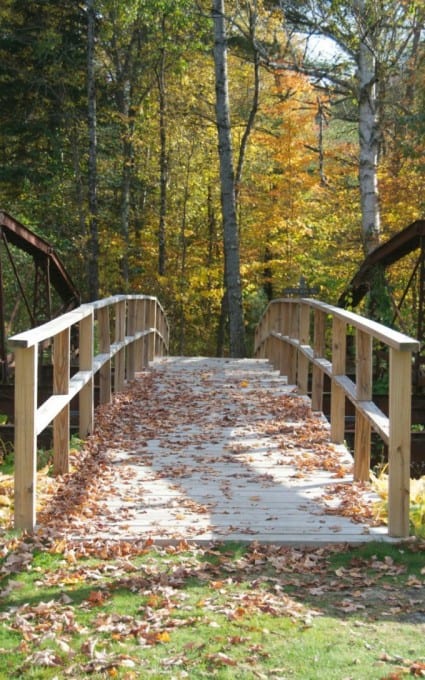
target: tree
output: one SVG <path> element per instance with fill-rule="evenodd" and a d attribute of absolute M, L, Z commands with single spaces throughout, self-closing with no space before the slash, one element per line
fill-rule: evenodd
<path fill-rule="evenodd" d="M 378 3 L 374 0 L 352 0 L 343 3 L 339 0 L 279 0 L 287 24 L 309 36 L 321 36 L 333 41 L 340 56 L 330 64 L 313 64 L 308 58 L 308 51 L 304 53 L 304 58 L 295 62 L 294 67 L 316 78 L 321 87 L 331 87 L 340 100 L 348 101 L 353 99 L 357 102 L 359 149 L 359 185 L 361 197 L 362 234 L 365 253 L 369 252 L 378 244 L 381 230 L 377 171 L 379 155 L 384 133 L 383 112 L 385 106 L 386 90 L 398 69 L 409 60 L 412 49 L 416 49 L 418 29 L 423 23 L 423 11 L 422 2 L 401 3 L 397 0 L 387 0 Z"/>
<path fill-rule="evenodd" d="M 96 300 L 99 295 L 99 277 L 98 273 L 99 259 L 97 192 L 97 129 L 96 106 L 95 59 L 95 31 L 96 15 L 94 5 L 94 0 L 87 0 L 87 89 L 89 142 L 88 163 L 88 199 L 89 237 L 88 277 L 89 299 Z"/>
<path fill-rule="evenodd" d="M 245 355 L 245 335 L 243 315 L 241 278 L 240 273 L 240 260 L 239 239 L 236 212 L 235 181 L 231 132 L 227 63 L 227 42 L 225 25 L 224 0 L 213 0 L 212 15 L 214 22 L 214 56 L 216 91 L 216 120 L 218 135 L 220 170 L 221 202 L 222 208 L 224 253 L 225 262 L 224 266 L 227 308 L 228 308 L 229 324 L 230 355 L 236 357 Z"/>

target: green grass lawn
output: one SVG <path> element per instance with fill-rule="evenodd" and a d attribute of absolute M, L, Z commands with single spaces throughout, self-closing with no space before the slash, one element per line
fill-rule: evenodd
<path fill-rule="evenodd" d="M 300 550 L 275 546 L 228 544 L 160 548 L 150 544 L 135 551 L 127 544 L 112 553 L 100 545 L 89 550 L 43 538 L 21 540 L 5 534 L 0 567 L 0 678 L 197 678 L 369 680 L 425 676 L 425 552 L 419 541 L 403 545 L 371 544 L 356 548 L 343 547 Z"/>

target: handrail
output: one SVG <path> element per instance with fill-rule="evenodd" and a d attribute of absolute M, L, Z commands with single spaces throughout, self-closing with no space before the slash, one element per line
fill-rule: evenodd
<path fill-rule="evenodd" d="M 311 372 L 311 405 L 313 411 L 322 411 L 324 374 L 331 378 L 331 402 L 330 425 L 332 442 L 339 444 L 344 442 L 345 408 L 346 397 L 352 402 L 355 408 L 354 481 L 368 481 L 370 471 L 371 430 L 376 431 L 388 446 L 388 505 L 388 534 L 393 537 L 407 537 L 409 532 L 410 459 L 411 417 L 411 387 L 412 353 L 420 350 L 420 343 L 414 339 L 354 313 L 309 298 L 291 299 L 282 298 L 271 301 L 256 328 L 254 350 L 255 356 L 266 357 L 288 378 L 288 383 L 297 384 L 301 394 L 308 394 L 309 377 Z M 389 353 L 389 416 L 385 415 L 372 400 L 374 340 L 387 346 Z M 351 329 L 355 336 L 355 381 L 347 375 L 347 329 Z"/>
<path fill-rule="evenodd" d="M 155 297 L 143 295 L 116 295 L 84 305 L 42 325 L 9 338 L 9 345 L 14 349 L 15 363 L 15 511 L 15 528 L 33 530 L 36 524 L 36 468 L 37 437 L 53 420 L 53 474 L 63 474 L 69 472 L 70 401 L 79 394 L 79 434 L 84 439 L 94 428 L 94 375 L 99 372 L 100 404 L 110 403 L 112 393 L 112 366 L 114 379 L 113 390 L 117 392 L 123 389 L 125 381 L 134 379 L 134 375 L 156 357 L 168 353 L 169 329 L 164 310 Z M 53 394 L 38 406 L 37 402 L 38 372 L 38 348 L 40 344 L 53 340 Z M 78 327 L 78 372 L 70 378 L 71 330 Z"/>

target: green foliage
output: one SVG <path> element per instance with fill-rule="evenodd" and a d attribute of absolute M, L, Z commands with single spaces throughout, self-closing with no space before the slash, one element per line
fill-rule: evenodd
<path fill-rule="evenodd" d="M 171 316 L 174 348 L 189 353 L 215 353 L 215 337 L 220 327 L 223 278 L 223 254 L 216 129 L 214 123 L 214 89 L 210 5 L 186 0 L 132 0 L 126 3 L 104 0 L 96 3 L 97 177 L 100 295 L 131 291 L 159 295 Z M 299 46 L 288 52 L 288 35 L 275 2 L 242 3 L 227 2 L 233 146 L 237 155 L 252 104 L 253 76 L 252 23 L 255 19 L 256 43 L 264 57 L 268 54 L 274 69 L 260 69 L 260 98 L 255 127 L 248 143 L 239 194 L 239 219 L 246 325 L 250 336 L 265 296 L 281 295 L 286 287 L 297 285 L 301 274 L 328 302 L 335 302 L 363 258 L 358 189 L 358 142 L 355 122 L 356 104 L 352 87 L 342 100 L 329 86 L 326 92 L 315 89 L 307 78 L 286 69 Z M 0 170 L 0 206 L 51 241 L 86 298 L 88 259 L 86 14 L 84 4 L 48 1 L 5 0 L 0 11 L 0 138 L 3 154 Z M 408 87 L 408 68 L 394 79 L 395 92 L 388 86 L 385 112 L 389 136 L 383 142 L 380 169 L 383 233 L 390 234 L 422 214 L 424 73 L 419 60 L 411 99 L 404 108 L 410 115 L 394 116 L 394 102 Z M 316 19 L 301 6 L 322 10 L 321 25 L 335 31 L 350 33 L 350 9 L 342 3 L 287 3 L 288 19 Z M 158 277 L 158 234 L 161 195 L 159 177 L 161 145 L 159 79 L 162 63 L 167 201 L 165 208 L 166 274 Z M 382 282 L 375 282 L 374 312 L 386 323 L 393 318 Z M 19 294 L 7 268 L 7 257 L 1 254 L 8 317 Z M 394 268 L 389 279 L 392 292 L 403 291 L 411 264 Z M 415 328 L 415 299 L 409 294 L 404 304 L 408 330 Z M 25 260 L 19 256 L 18 267 L 26 283 L 31 286 Z M 324 112 L 320 168 L 318 111 Z M 339 78 L 348 74 L 343 60 L 333 74 Z M 407 10 L 390 3 L 398 22 Z M 21 308 L 17 310 L 17 326 L 26 325 Z"/>

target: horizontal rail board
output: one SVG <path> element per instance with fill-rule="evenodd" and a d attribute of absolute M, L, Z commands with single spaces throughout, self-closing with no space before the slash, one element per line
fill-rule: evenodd
<path fill-rule="evenodd" d="M 363 331 L 392 348 L 401 351 L 408 351 L 417 352 L 420 348 L 420 343 L 412 338 L 398 331 L 389 328 L 375 321 L 371 320 L 349 311 L 311 299 L 303 299 L 302 302 L 308 304 L 311 308 L 320 310 L 344 321 L 358 329 Z"/>
<path fill-rule="evenodd" d="M 107 362 L 111 360 L 111 354 L 108 352 L 104 352 L 106 353 L 101 353 L 96 355 L 93 359 L 93 372 L 94 374 L 98 372 Z"/>
<path fill-rule="evenodd" d="M 375 321 L 368 319 L 348 310 L 342 309 L 314 299 L 306 298 L 280 298 L 270 302 L 269 305 L 271 307 L 280 303 L 294 304 L 295 305 L 301 304 L 323 312 L 331 317 L 335 317 L 344 321 L 348 324 L 371 335 L 376 339 L 382 342 L 390 347 L 399 351 L 408 351 L 417 352 L 420 348 L 420 342 L 398 331 L 389 328 Z"/>
<path fill-rule="evenodd" d="M 369 420 L 372 426 L 378 433 L 386 444 L 389 445 L 390 429 L 390 420 L 378 407 L 373 401 L 358 401 L 358 406 L 359 408 Z"/>
<path fill-rule="evenodd" d="M 92 377 L 92 371 L 78 371 L 70 380 L 68 394 L 63 394 L 53 395 L 46 400 L 37 410 L 37 421 L 36 434 L 39 435 L 72 400 L 90 380 Z"/>
<path fill-rule="evenodd" d="M 12 348 L 29 348 L 34 346 L 39 343 L 49 339 L 69 328 L 73 325 L 81 321 L 92 313 L 92 309 L 88 307 L 80 307 L 61 316 L 35 328 L 15 335 L 7 340 Z"/>
<path fill-rule="evenodd" d="M 348 376 L 344 375 L 340 375 L 336 376 L 333 376 L 333 380 L 341 387 L 342 387 L 346 395 L 353 403 L 357 402 L 356 393 L 356 385 Z"/>
<path fill-rule="evenodd" d="M 280 333 L 273 330 L 269 335 L 295 348 L 311 361 L 314 364 L 320 368 L 330 377 L 332 377 L 332 363 L 328 360 L 322 357 L 316 357 L 313 348 L 309 345 L 303 344 L 297 339 Z"/>
<path fill-rule="evenodd" d="M 317 366 L 327 375 L 331 378 L 332 376 L 333 371 L 332 362 L 322 357 L 315 357 L 312 361 L 313 364 Z"/>
<path fill-rule="evenodd" d="M 359 400 L 356 395 L 356 385 L 351 379 L 346 376 L 334 376 L 333 380 L 344 389 L 345 394 L 355 407 L 359 411 L 367 418 L 373 428 L 381 437 L 386 444 L 388 444 L 389 438 L 389 419 L 372 400 Z"/>

